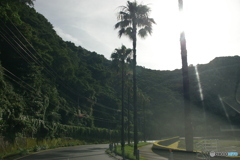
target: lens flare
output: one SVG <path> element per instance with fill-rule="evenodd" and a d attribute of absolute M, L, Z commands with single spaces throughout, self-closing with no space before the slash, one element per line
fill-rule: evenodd
<path fill-rule="evenodd" d="M 199 90 L 201 101 L 205 100 L 204 99 L 202 91 L 202 88 L 200 79 L 197 66 L 195 66 L 195 71 L 198 84 Z"/>
<path fill-rule="evenodd" d="M 218 97 L 220 101 L 226 116 L 230 125 L 232 132 L 234 131 L 233 128 L 233 126 L 230 119 L 229 114 L 228 115 L 224 102 L 223 104 L 223 100 L 221 96 L 219 94 Z"/>

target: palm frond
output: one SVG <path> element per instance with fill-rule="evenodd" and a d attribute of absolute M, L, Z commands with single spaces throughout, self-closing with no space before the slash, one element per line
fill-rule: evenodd
<path fill-rule="evenodd" d="M 152 32 L 152 27 L 150 26 L 144 26 L 146 27 L 142 28 L 138 31 L 138 35 L 142 38 L 145 38 L 149 33 L 151 36 Z"/>
<path fill-rule="evenodd" d="M 139 29 L 138 34 L 140 36 L 144 38 L 145 37 L 149 34 L 151 35 L 152 31 L 152 24 L 156 24 L 156 23 L 153 18 L 150 18 L 148 17 L 151 10 L 147 5 L 138 4 L 136 0 L 132 2 L 128 1 L 126 6 L 121 6 L 120 9 L 121 9 L 118 13 L 118 17 L 119 22 L 115 24 L 115 29 L 119 28 L 118 36 L 121 37 L 123 34 L 129 37 L 131 41 L 132 39 L 133 41 L 133 21 L 135 21 L 137 26 L 135 26 Z"/>
<path fill-rule="evenodd" d="M 115 52 L 114 51 L 111 55 L 111 59 L 114 60 L 114 59 L 118 59 L 118 54 Z"/>
<path fill-rule="evenodd" d="M 140 17 L 142 18 L 137 18 L 137 26 L 140 27 L 150 26 L 151 28 L 152 24 L 152 20 L 149 19 L 151 18 L 145 17 Z"/>
<path fill-rule="evenodd" d="M 111 55 L 112 63 L 111 67 L 115 69 L 117 72 L 117 74 L 120 70 L 122 62 L 123 63 L 125 63 L 130 56 L 132 51 L 132 49 L 125 47 L 127 46 L 122 45 L 121 48 L 116 48 Z"/>
<path fill-rule="evenodd" d="M 118 23 L 120 23 L 120 27 L 123 28 L 127 27 L 131 25 L 131 21 L 129 20 L 125 20 L 120 22 Z"/>
<path fill-rule="evenodd" d="M 149 22 L 150 22 L 154 24 L 156 24 L 155 20 L 152 18 L 148 18 Z"/>
<path fill-rule="evenodd" d="M 152 27 L 150 26 L 145 26 L 145 28 L 144 28 L 148 33 L 149 34 L 151 35 L 152 33 Z"/>
<path fill-rule="evenodd" d="M 127 54 L 129 58 L 132 52 L 132 49 L 128 48 L 130 49 L 126 49 L 126 56 Z"/>
<path fill-rule="evenodd" d="M 118 33 L 119 38 L 121 38 L 122 35 L 125 34 L 126 30 L 125 32 L 125 28 L 121 28 Z"/>
<path fill-rule="evenodd" d="M 148 17 L 150 12 L 151 12 L 151 9 L 146 5 L 139 5 L 137 9 L 137 12 L 138 16 L 144 17 Z"/>
<path fill-rule="evenodd" d="M 124 61 L 125 59 L 128 63 L 128 58 L 131 57 L 132 49 L 128 48 L 129 49 L 125 48 L 124 55 Z"/>
<path fill-rule="evenodd" d="M 129 27 L 125 29 L 125 33 L 124 34 L 130 38 L 131 41 L 133 38 L 133 28 L 131 27 Z"/>
<path fill-rule="evenodd" d="M 117 19 L 123 21 L 121 20 L 126 20 L 131 18 L 129 14 L 129 13 L 121 11 L 118 13 Z"/>
<path fill-rule="evenodd" d="M 119 22 L 115 24 L 114 29 L 116 29 L 120 27 L 120 22 Z"/>
<path fill-rule="evenodd" d="M 145 38 L 147 35 L 147 30 L 145 28 L 141 28 L 138 32 L 138 34 L 141 38 Z"/>

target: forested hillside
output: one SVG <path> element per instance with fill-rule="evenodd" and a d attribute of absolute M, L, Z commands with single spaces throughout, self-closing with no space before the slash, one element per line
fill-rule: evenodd
<path fill-rule="evenodd" d="M 239 88 L 237 85 L 239 82 L 240 56 L 236 56 L 234 57 L 220 57 L 216 58 L 207 64 L 194 66 L 189 65 L 190 85 L 190 91 L 192 106 L 192 122 L 195 136 L 203 136 L 206 131 L 207 136 L 221 136 L 232 135 L 232 133 L 224 133 L 220 131 L 221 127 L 229 126 L 230 129 L 232 125 L 239 128 L 240 117 Z M 166 133 L 173 135 L 183 135 L 184 121 L 183 101 L 182 80 L 181 70 L 167 71 L 160 71 L 147 69 L 139 67 L 138 79 L 139 81 L 138 85 L 150 98 L 149 110 L 154 114 L 148 118 L 149 122 L 148 126 L 154 127 L 154 132 L 150 131 L 150 135 L 156 137 L 159 135 L 166 135 Z M 203 97 L 201 99 L 200 89 Z M 198 73 L 199 80 L 196 78 Z"/>
<path fill-rule="evenodd" d="M 2 0 L 0 4 L 0 123 L 0 135 L 12 142 L 16 136 L 43 138 L 66 137 L 80 138 L 87 135 L 99 137 L 99 133 L 106 135 L 111 131 L 117 132 L 120 128 L 121 85 L 120 76 L 112 67 L 112 62 L 102 55 L 89 51 L 82 46 L 76 46 L 71 42 L 64 41 L 56 34 L 51 23 L 43 16 L 36 12 L 34 8 L 22 2 Z M 194 130 L 196 135 L 201 135 L 205 125 L 208 129 L 209 135 L 220 131 L 221 125 L 239 124 L 240 120 L 236 108 L 240 106 L 235 99 L 236 84 L 239 80 L 240 56 L 216 58 L 208 64 L 197 66 L 204 100 L 200 99 L 199 85 L 196 74 L 196 70 L 194 66 L 189 67 L 190 75 L 192 107 Z M 183 135 L 183 110 L 182 79 L 181 70 L 167 71 L 152 70 L 137 66 L 137 72 L 139 123 L 139 131 L 146 134 L 149 139 L 158 139 L 164 136 Z M 125 117 L 125 123 L 130 120 L 130 127 L 132 131 L 132 107 L 130 99 L 130 115 Z M 204 111 L 205 107 L 207 123 L 204 122 Z M 127 107 L 128 99 L 127 89 L 125 102 Z M 230 119 L 226 119 L 226 110 Z M 132 100 L 132 93 L 128 94 Z"/>

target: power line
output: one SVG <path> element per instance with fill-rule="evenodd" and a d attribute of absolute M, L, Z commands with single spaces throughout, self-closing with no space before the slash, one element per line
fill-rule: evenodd
<path fill-rule="evenodd" d="M 23 36 L 23 37 L 34 50 L 42 60 L 45 64 L 47 64 L 48 67 L 44 66 L 44 64 L 43 64 L 34 56 L 34 58 L 30 55 L 34 55 L 32 52 L 27 49 L 28 51 L 28 52 L 17 42 L 10 36 L 17 45 L 21 49 L 35 62 L 38 66 L 42 66 L 48 74 L 52 76 L 52 77 L 56 79 L 60 79 L 59 83 L 61 83 L 63 87 L 64 87 L 71 92 L 75 94 L 77 94 L 69 88 L 63 81 L 59 75 L 57 75 L 57 74 L 43 59 L 40 55 L 27 40 L 19 30 L 18 30 L 16 26 L 12 23 L 20 34 L 21 35 Z M 9 29 L 9 27 L 5 24 L 4 24 L 11 32 L 14 36 L 15 37 L 17 37 L 11 29 Z M 22 41 L 17 38 L 20 42 L 22 44 L 27 48 L 22 42 L 21 42 Z M 47 69 L 50 68 L 54 73 L 54 74 L 50 71 Z M 1 29 L 5 31 L 5 33 L 7 33 L 9 35 L 3 28 Z M 9 41 L 10 40 L 6 41 L 9 42 Z M 30 54 L 27 53 L 30 52 Z"/>
<path fill-rule="evenodd" d="M 8 70 L 6 68 L 2 67 L 3 69 L 19 80 L 28 86 L 29 88 L 28 88 L 24 85 L 20 83 L 16 80 L 15 80 L 0 70 L 0 72 L 4 74 L 4 76 L 5 76 L 21 86 L 25 88 L 30 91 L 30 92 L 35 93 L 36 91 L 36 89 L 31 86 L 27 83 L 22 80 L 14 74 Z M 111 121 L 113 120 L 101 118 L 93 116 L 90 116 L 94 118 L 94 120 L 99 120 L 103 121 L 103 120 L 107 122 L 110 121 Z M 108 114 L 108 113 L 96 110 L 92 111 L 94 112 L 98 112 L 101 113 Z M 30 88 L 34 90 L 35 92 L 33 92 L 33 91 L 29 89 Z M 55 105 L 51 103 L 51 102 L 49 103 L 53 105 Z"/>
<path fill-rule="evenodd" d="M 30 61 L 17 49 L 19 48 L 16 48 L 12 42 L 0 31 L 0 34 L 3 39 L 17 52 L 20 56 L 22 58 L 28 63 L 30 63 Z"/>
<path fill-rule="evenodd" d="M 29 87 L 35 91 L 36 91 L 35 88 L 34 88 L 27 83 L 22 80 L 14 74 L 2 66 L 2 68 L 13 76 L 16 77 L 16 78 L 24 83 Z M 5 73 L 5 75 L 6 75 L 6 74 Z"/>
<path fill-rule="evenodd" d="M 3 66 L 2 68 L 16 78 L 21 81 L 36 92 L 35 88 L 34 88 L 30 85 L 22 80 L 14 74 L 5 68 Z M 10 77 L 4 73 L 2 73 L 10 79 L 22 86 L 22 87 L 27 88 L 25 86 L 19 83 L 18 83 L 19 82 L 15 80 Z M 92 111 L 95 112 L 106 114 L 110 114 L 109 113 L 101 111 L 95 109 L 95 110 Z M 81 106 L 87 109 L 90 109 L 84 106 Z M 32 91 L 28 89 L 31 93 Z M 51 102 L 49 103 L 53 105 L 55 105 L 51 103 Z"/>
<path fill-rule="evenodd" d="M 14 39 L 14 42 L 18 44 L 19 47 L 23 50 L 24 50 L 25 54 L 26 52 L 28 56 L 35 61 L 38 65 L 42 66 L 47 70 L 50 75 L 57 79 L 60 79 L 61 81 L 60 80 L 61 85 L 62 83 L 65 89 L 66 88 L 73 93 L 78 96 L 84 98 L 93 103 L 96 105 L 101 106 L 99 107 L 105 108 L 111 110 L 117 111 L 117 109 L 114 109 L 101 104 L 97 103 L 94 101 L 84 96 L 80 95 L 79 95 L 70 89 L 66 84 L 62 82 L 62 80 L 57 74 L 57 76 L 52 74 L 41 62 L 37 62 L 34 58 L 27 53 L 27 51 L 30 52 L 32 52 L 27 49 L 25 51 L 22 46 L 21 48 L 21 45 L 19 45 Z M 18 29 L 10 19 L 9 19 L 12 24 L 20 34 L 27 42 L 39 56 L 43 61 L 44 62 L 47 64 L 38 53 L 34 48 L 29 42 Z M 5 25 L 16 38 L 17 36 L 13 33 L 14 32 L 10 30 L 12 29 L 10 29 Z M 21 42 L 22 41 L 17 38 L 21 43 L 23 45 L 24 45 L 26 49 L 27 47 Z M 50 69 L 54 71 L 54 73 L 58 74 L 52 69 L 49 65 L 48 65 Z M 8 42 L 11 42 L 6 38 L 5 36 L 5 40 Z M 25 59 L 27 59 L 22 56 L 20 56 L 24 59 Z M 12 47 L 14 46 L 10 44 Z M 15 45 L 14 48 L 16 48 Z M 19 50 L 18 53 L 20 53 Z M 33 55 L 33 53 L 30 54 Z M 6 32 L 5 29 L 4 31 Z M 10 37 L 12 38 L 11 35 Z M 34 57 L 36 58 L 35 55 Z M 29 63 L 27 60 L 24 61 L 27 61 Z"/>
<path fill-rule="evenodd" d="M 62 76 L 59 76 L 55 70 L 49 66 L 41 56 L 30 43 L 27 39 L 15 25 L 11 20 L 11 19 L 8 18 L 11 23 L 18 32 L 31 47 L 40 58 L 43 62 L 45 64 L 41 64 L 41 65 L 45 67 L 45 70 L 46 69 L 48 68 L 54 73 L 54 77 L 60 79 L 60 83 L 62 83 L 64 87 L 74 94 L 77 95 L 79 94 L 75 92 L 66 84 L 65 84 L 61 77 Z M 46 64 L 44 65 L 48 66 L 46 68 L 45 66 L 43 65 Z"/>

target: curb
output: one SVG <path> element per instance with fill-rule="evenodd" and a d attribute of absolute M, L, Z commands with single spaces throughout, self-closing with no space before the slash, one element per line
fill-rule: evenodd
<path fill-rule="evenodd" d="M 161 142 L 167 141 L 173 139 L 179 138 L 179 136 L 176 137 L 170 138 L 161 140 L 154 143 L 153 144 L 152 149 L 161 150 L 170 150 L 179 152 L 183 152 L 196 153 L 203 153 L 200 151 L 186 151 L 186 149 L 182 149 L 173 147 L 169 147 L 169 145 L 167 146 L 158 144 Z M 225 156 L 223 157 L 232 159 L 236 158 L 239 158 L 240 156 L 235 156 L 233 157 L 229 156 Z"/>

